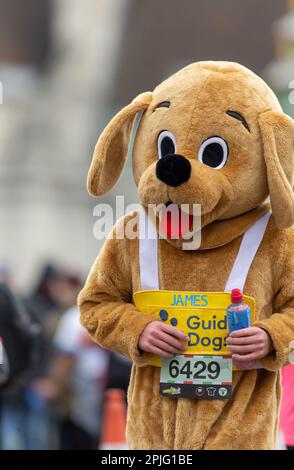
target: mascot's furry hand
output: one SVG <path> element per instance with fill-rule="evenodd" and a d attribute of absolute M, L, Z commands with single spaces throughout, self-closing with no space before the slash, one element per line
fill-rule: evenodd
<path fill-rule="evenodd" d="M 138 346 L 141 351 L 143 351 L 159 355 L 163 357 L 169 357 L 175 354 L 182 354 L 187 348 L 185 342 L 189 341 L 189 338 L 183 332 L 172 326 L 167 325 L 159 321 L 153 321 L 147 325 L 139 337 Z"/>
<path fill-rule="evenodd" d="M 264 330 L 258 327 L 251 327 L 238 330 L 231 333 L 227 339 L 227 347 L 232 352 L 233 362 L 238 368 L 247 369 L 254 368 L 256 360 L 264 358 L 274 350 L 272 341 L 270 335 Z"/>

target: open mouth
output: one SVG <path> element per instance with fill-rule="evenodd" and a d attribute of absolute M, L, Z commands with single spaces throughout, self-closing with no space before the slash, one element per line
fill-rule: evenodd
<path fill-rule="evenodd" d="M 183 211 L 180 206 L 172 202 L 173 201 L 168 201 L 165 205 L 165 209 L 162 210 L 159 217 L 160 231 L 165 234 L 170 238 L 180 238 L 189 232 L 190 229 L 193 225 L 193 215 Z"/>

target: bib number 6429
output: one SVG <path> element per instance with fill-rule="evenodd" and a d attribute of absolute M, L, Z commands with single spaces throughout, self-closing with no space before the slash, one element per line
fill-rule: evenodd
<path fill-rule="evenodd" d="M 206 362 L 200 359 L 196 361 L 192 364 L 190 360 L 186 360 L 182 366 L 179 360 L 175 359 L 170 362 L 169 367 L 169 371 L 170 377 L 176 379 L 180 376 L 184 376 L 189 380 L 203 380 L 210 379 L 214 380 L 219 377 L 221 373 L 221 369 L 220 364 L 216 361 Z"/>
<path fill-rule="evenodd" d="M 171 358 L 166 358 L 162 360 L 161 374 L 160 379 L 160 393 L 164 396 L 173 396 L 190 398 L 217 399 L 223 398 L 227 399 L 231 397 L 232 389 L 232 360 L 230 357 L 218 356 L 180 355 L 176 355 Z"/>

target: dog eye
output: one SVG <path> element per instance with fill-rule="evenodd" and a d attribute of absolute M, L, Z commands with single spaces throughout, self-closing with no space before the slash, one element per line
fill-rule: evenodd
<path fill-rule="evenodd" d="M 162 131 L 159 135 L 157 141 L 158 156 L 161 158 L 167 155 L 171 154 L 175 154 L 176 150 L 176 141 L 175 137 L 171 132 L 167 131 Z"/>
<path fill-rule="evenodd" d="M 229 152 L 227 144 L 225 140 L 217 136 L 213 136 L 204 141 L 201 146 L 198 153 L 198 160 L 202 163 L 212 168 L 217 169 L 221 169 L 226 164 Z"/>

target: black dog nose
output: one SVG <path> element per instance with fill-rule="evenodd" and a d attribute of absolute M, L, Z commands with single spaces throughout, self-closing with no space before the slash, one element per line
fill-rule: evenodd
<path fill-rule="evenodd" d="M 159 159 L 156 165 L 156 177 L 169 186 L 176 187 L 184 183 L 189 180 L 191 173 L 191 166 L 190 161 L 181 155 L 173 154 L 168 154 Z"/>

